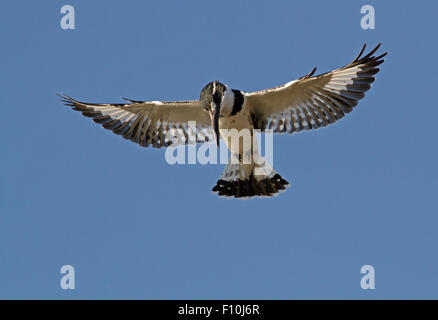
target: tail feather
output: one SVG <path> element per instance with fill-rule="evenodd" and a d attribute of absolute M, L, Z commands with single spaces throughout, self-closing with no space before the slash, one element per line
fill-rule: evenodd
<path fill-rule="evenodd" d="M 236 164 L 228 164 L 225 169 L 221 177 L 211 191 L 217 192 L 219 196 L 232 197 L 238 198 L 260 196 L 270 197 L 279 193 L 279 191 L 285 190 L 289 183 L 273 170 L 269 170 L 270 174 L 255 175 L 256 171 L 255 170 L 257 166 L 248 167 L 248 165 Z"/>

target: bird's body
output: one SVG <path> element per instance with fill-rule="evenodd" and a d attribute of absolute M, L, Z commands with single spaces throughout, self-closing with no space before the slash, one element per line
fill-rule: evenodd
<path fill-rule="evenodd" d="M 269 165 L 263 158 L 258 151 L 258 146 L 257 137 L 254 133 L 254 127 L 251 115 L 250 107 L 247 103 L 244 92 L 227 87 L 224 96 L 225 105 L 221 106 L 221 110 L 219 120 L 219 132 L 221 137 L 231 153 L 230 159 L 222 175 L 213 190 L 222 196 L 249 197 L 257 195 L 260 196 L 269 196 L 277 193 L 288 185 L 287 181 L 281 178 Z M 213 82 L 215 86 L 221 83 Z"/>
<path fill-rule="evenodd" d="M 129 100 L 129 104 L 95 104 L 80 102 L 63 95 L 64 102 L 113 132 L 142 146 L 164 147 L 193 141 L 206 143 L 211 135 L 203 133 L 203 129 L 213 130 L 217 146 L 221 137 L 230 151 L 231 157 L 221 177 L 213 189 L 218 195 L 236 197 L 273 196 L 290 184 L 272 169 L 259 154 L 254 129 L 263 131 L 270 129 L 275 133 L 291 133 L 323 127 L 338 120 L 354 108 L 375 79 L 373 76 L 380 70 L 376 67 L 382 63 L 386 53 L 376 57 L 372 56 L 380 45 L 363 57 L 364 46 L 357 58 L 344 67 L 327 73 L 312 77 L 315 70 L 305 76 L 275 88 L 249 93 L 234 89 L 217 81 L 210 82 L 202 89 L 199 100 L 172 102 L 152 101 L 148 102 Z M 189 121 L 196 122 L 196 131 L 194 139 L 189 125 Z M 176 129 L 179 133 L 175 140 L 175 132 L 170 129 Z"/>

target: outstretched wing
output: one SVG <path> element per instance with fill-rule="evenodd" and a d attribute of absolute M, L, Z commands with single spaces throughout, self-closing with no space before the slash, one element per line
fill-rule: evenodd
<path fill-rule="evenodd" d="M 372 83 L 375 79 L 374 75 L 380 70 L 376 67 L 384 62 L 383 58 L 387 53 L 377 56 L 372 56 L 380 46 L 380 44 L 365 56 L 361 57 L 365 49 L 365 44 L 358 56 L 349 64 L 339 69 L 313 77 L 316 68 L 310 73 L 303 77 L 275 88 L 245 94 L 245 98 L 251 111 L 255 128 L 263 130 L 272 128 L 274 132 L 282 132 L 294 133 L 304 129 L 309 130 L 325 126 L 338 120 L 351 111 L 370 88 Z"/>
<path fill-rule="evenodd" d="M 96 104 L 77 101 L 67 95 L 61 96 L 63 102 L 75 110 L 81 111 L 84 116 L 91 117 L 97 123 L 119 135 L 140 145 L 146 147 L 150 145 L 157 148 L 166 147 L 172 144 L 176 145 L 188 143 L 189 139 L 194 142 L 205 142 L 212 138 L 210 120 L 208 112 L 201 108 L 199 101 L 162 102 L 156 101 L 149 102 L 137 101 L 126 99 L 131 103 L 123 104 Z"/>

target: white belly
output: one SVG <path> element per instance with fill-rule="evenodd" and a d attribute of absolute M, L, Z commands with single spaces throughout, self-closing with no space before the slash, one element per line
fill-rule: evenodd
<path fill-rule="evenodd" d="M 219 119 L 219 127 L 221 136 L 231 153 L 242 156 L 246 154 L 251 155 L 253 151 L 257 151 L 257 138 L 253 131 L 253 127 L 250 115 L 246 108 L 242 108 L 242 111 L 233 116 L 224 116 Z M 255 145 L 255 149 L 253 149 L 253 144 Z"/>

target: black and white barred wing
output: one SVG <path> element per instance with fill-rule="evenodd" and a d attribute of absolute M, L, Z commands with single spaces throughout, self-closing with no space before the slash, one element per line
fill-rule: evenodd
<path fill-rule="evenodd" d="M 383 58 L 387 53 L 377 56 L 373 56 L 381 44 L 366 55 L 361 57 L 365 49 L 365 44 L 357 57 L 349 64 L 339 69 L 327 73 L 312 77 L 315 70 L 303 77 L 278 87 L 256 92 L 246 93 L 246 100 L 251 111 L 255 128 L 263 130 L 268 129 L 281 133 L 286 132 L 291 133 L 318 128 L 334 122 L 353 110 L 360 100 L 371 87 L 371 83 L 375 80 L 374 75 L 380 70 L 376 67 L 384 62 Z"/>
<path fill-rule="evenodd" d="M 213 136 L 208 112 L 202 109 L 199 101 L 161 102 L 157 101 L 147 102 L 128 100 L 128 104 L 96 104 L 77 101 L 70 97 L 63 95 L 62 100 L 65 104 L 80 112 L 85 116 L 93 118 L 95 122 L 100 124 L 106 129 L 111 130 L 115 133 L 144 147 L 151 145 L 156 148 L 167 147 L 172 144 L 177 145 L 184 144 L 189 142 L 203 142 L 212 140 Z"/>

